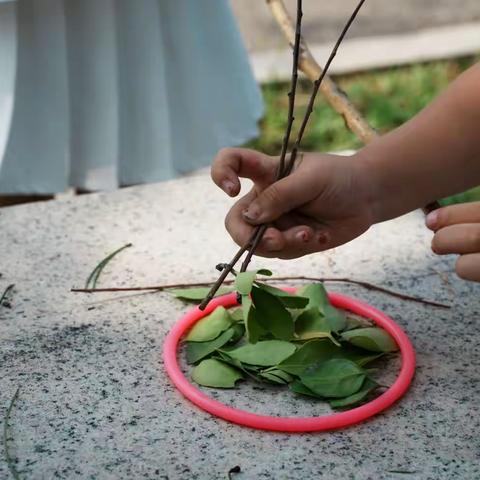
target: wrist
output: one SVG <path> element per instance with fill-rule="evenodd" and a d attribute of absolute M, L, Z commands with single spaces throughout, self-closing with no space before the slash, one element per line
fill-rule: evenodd
<path fill-rule="evenodd" d="M 354 154 L 352 160 L 356 170 L 357 183 L 360 189 L 362 198 L 371 220 L 372 225 L 386 220 L 388 217 L 385 212 L 386 202 L 382 191 L 380 179 L 378 173 L 374 167 L 371 160 L 362 148 Z"/>

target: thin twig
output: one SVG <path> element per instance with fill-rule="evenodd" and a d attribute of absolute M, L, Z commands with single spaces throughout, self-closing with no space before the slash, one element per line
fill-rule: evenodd
<path fill-rule="evenodd" d="M 331 64 L 337 53 L 339 47 L 351 25 L 355 19 L 365 0 L 360 0 L 352 14 L 345 25 L 332 50 L 328 58 L 324 68 L 317 79 L 315 80 L 314 85 L 307 108 L 294 144 L 287 166 L 280 171 L 279 179 L 290 175 L 294 167 L 298 151 L 309 120 L 311 115 L 318 91 L 326 75 Z M 245 271 L 249 263 L 267 228 L 266 226 L 262 229 L 258 227 L 255 239 L 244 262 L 243 262 L 241 271 Z M 298 53 L 300 45 L 300 35 L 298 35 L 299 24 L 301 20 L 301 13 L 299 17 L 298 12 L 297 13 L 296 42 L 295 46 L 294 57 L 298 61 Z M 289 123 L 293 121 L 293 105 L 291 115 L 289 107 Z M 298 63 L 294 63 L 294 69 L 298 67 Z M 296 77 L 292 77 L 292 81 L 296 81 Z"/>
<path fill-rule="evenodd" d="M 100 261 L 97 265 L 92 271 L 88 277 L 85 284 L 85 288 L 89 288 L 90 284 L 92 288 L 95 288 L 101 273 L 107 264 L 119 253 L 125 249 L 131 247 L 133 243 L 129 243 L 119 248 Z"/>
<path fill-rule="evenodd" d="M 291 134 L 293 124 L 295 119 L 294 114 L 295 99 L 298 77 L 298 63 L 300 54 L 301 34 L 301 23 L 303 14 L 302 9 L 302 0 L 297 0 L 297 9 L 295 33 L 295 38 L 293 46 L 293 51 L 292 70 L 290 88 L 288 95 L 289 101 L 286 130 L 283 139 L 276 179 L 277 181 L 285 175 L 285 161 Z M 262 239 L 269 225 L 259 225 L 254 232 L 254 238 L 239 271 L 243 272 L 246 271 L 253 255 Z"/>
<path fill-rule="evenodd" d="M 4 418 L 3 433 L 3 437 L 4 451 L 6 462 L 10 471 L 12 475 L 15 480 L 19 480 L 20 478 L 19 474 L 14 461 L 10 454 L 8 446 L 8 432 L 10 416 L 14 406 L 19 394 L 20 388 L 21 387 L 17 387 L 8 407 Z"/>
<path fill-rule="evenodd" d="M 276 277 L 269 277 L 261 280 L 263 282 L 276 282 L 290 280 L 298 280 L 318 282 L 347 283 L 357 285 L 373 291 L 377 291 L 397 298 L 422 304 L 447 309 L 451 308 L 451 306 L 437 302 L 405 294 L 376 285 L 369 282 L 347 278 L 300 276 L 278 276 Z M 92 289 L 80 289 L 72 288 L 70 292 L 81 293 L 123 292 L 138 291 L 165 291 L 165 290 L 207 286 L 212 285 L 212 281 L 205 282 L 185 283 L 138 287 L 116 287 Z M 229 279 L 221 282 L 225 284 L 233 284 L 234 280 Z"/>
<path fill-rule="evenodd" d="M 343 117 L 348 128 L 366 145 L 378 135 L 375 129 L 370 126 L 368 122 L 347 96 L 327 74 L 319 87 L 328 102 L 336 112 Z M 294 24 L 282 0 L 265 0 L 270 9 L 275 20 L 278 24 L 286 39 L 291 46 L 294 42 L 295 36 Z M 304 38 L 302 36 L 300 48 L 299 68 L 312 82 L 319 78 L 323 70 L 312 54 Z"/>
<path fill-rule="evenodd" d="M 297 152 L 312 110 L 314 101 L 319 88 L 337 51 L 339 46 L 365 0 L 361 0 L 348 20 L 337 41 L 324 69 L 315 83 L 311 98 L 295 143 L 286 168 L 280 174 L 279 179 L 287 176 L 291 171 L 295 162 Z M 248 256 L 241 268 L 246 269 L 251 257 L 254 253 L 256 247 L 260 242 L 267 227 L 258 226 L 254 232 L 247 246 L 242 247 L 234 258 L 228 265 L 231 270 L 243 253 L 242 251 L 249 250 Z M 223 269 L 222 274 L 209 293 L 199 306 L 200 310 L 205 309 L 209 302 L 214 296 L 216 291 L 229 273 L 228 269 Z M 296 31 L 300 29 L 301 21 L 301 15 L 298 14 L 298 7 L 300 1 L 297 5 L 297 18 Z M 299 50 L 300 44 L 301 36 L 296 34 L 296 46 Z M 298 51 L 294 57 L 294 63 L 296 58 L 298 62 Z M 296 69 L 294 64 L 292 70 Z M 291 78 L 296 81 L 296 77 Z"/>
<path fill-rule="evenodd" d="M 229 264 L 224 265 L 221 274 L 217 280 L 213 285 L 211 289 L 199 306 L 199 310 L 204 310 L 210 301 L 214 298 L 215 294 L 225 280 L 228 275 L 244 253 L 252 244 L 253 237 L 245 246 L 240 248 L 237 253 L 234 257 Z"/>
<path fill-rule="evenodd" d="M 313 110 L 314 103 L 319 89 L 326 75 L 331 64 L 337 53 L 339 47 L 351 25 L 355 19 L 365 0 L 360 0 L 344 27 L 333 48 L 330 54 L 323 70 L 315 81 L 312 93 L 299 131 L 291 153 L 289 163 L 285 172 L 285 176 L 289 175 L 293 168 L 298 150 L 311 114 Z"/>
<path fill-rule="evenodd" d="M 264 234 L 268 227 L 268 224 L 264 224 L 257 227 L 254 233 L 253 241 L 251 242 L 251 246 L 248 250 L 247 254 L 241 266 L 240 272 L 245 272 L 247 269 L 253 255 L 262 239 Z"/>
<path fill-rule="evenodd" d="M 302 9 L 302 0 L 297 0 L 297 11 L 295 33 L 295 41 L 293 47 L 293 55 L 291 81 L 290 90 L 288 94 L 289 102 L 286 131 L 284 136 L 277 175 L 277 180 L 281 178 L 284 174 L 285 164 L 285 158 L 287 153 L 292 127 L 295 119 L 294 114 L 295 99 L 298 76 L 298 64 L 300 51 L 301 33 L 301 23 L 303 14 Z"/>
<path fill-rule="evenodd" d="M 8 295 L 10 291 L 14 288 L 15 284 L 11 284 L 7 286 L 2 295 L 0 299 L 0 306 L 2 306 L 4 301 L 6 300 Z"/>
<path fill-rule="evenodd" d="M 291 88 L 289 94 L 289 106 L 286 132 L 284 137 L 276 179 L 280 179 L 283 175 L 285 159 L 294 118 L 293 114 L 295 94 L 298 75 L 298 61 L 301 36 L 302 0 L 297 0 L 297 17 L 293 57 Z M 199 305 L 199 310 L 204 310 L 228 275 L 244 253 L 248 251 L 246 258 L 241 267 L 241 271 L 245 271 L 255 250 L 262 238 L 268 226 L 260 225 L 254 231 L 247 245 L 240 248 L 235 256 L 228 264 L 224 265 L 221 275 L 212 287 L 210 291 L 205 298 Z"/>

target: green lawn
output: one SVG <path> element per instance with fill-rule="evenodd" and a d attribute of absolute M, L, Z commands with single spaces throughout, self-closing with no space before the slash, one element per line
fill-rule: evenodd
<path fill-rule="evenodd" d="M 344 76 L 336 79 L 340 86 L 364 115 L 372 126 L 382 133 L 386 132 L 402 124 L 413 116 L 439 94 L 461 72 L 477 61 L 480 57 L 470 57 L 455 60 L 428 63 Z M 331 109 L 320 94 L 301 147 L 305 150 L 334 151 L 359 148 L 361 144 L 345 127 L 343 119 Z M 262 87 L 266 111 L 265 116 L 261 123 L 261 135 L 247 145 L 270 154 L 279 154 L 286 122 L 288 83 L 270 83 Z M 296 101 L 296 118 L 300 119 L 305 111 L 311 89 L 311 82 L 301 81 L 298 86 Z M 443 202 L 448 203 L 480 199 L 480 187 L 469 192 L 452 197 Z M 297 129 L 300 122 L 296 122 Z"/>

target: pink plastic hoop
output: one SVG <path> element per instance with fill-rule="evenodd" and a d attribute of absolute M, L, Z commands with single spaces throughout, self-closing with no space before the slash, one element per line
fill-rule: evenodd
<path fill-rule="evenodd" d="M 329 293 L 330 300 L 334 306 L 347 310 L 374 321 L 378 325 L 390 333 L 400 348 L 402 363 L 399 375 L 391 387 L 378 397 L 368 403 L 344 412 L 332 414 L 320 417 L 277 417 L 261 415 L 228 406 L 211 398 L 190 383 L 179 367 L 177 359 L 177 350 L 180 339 L 195 323 L 221 305 L 227 308 L 237 305 L 236 295 L 232 293 L 212 300 L 205 311 L 201 311 L 196 307 L 179 320 L 165 339 L 163 355 L 165 368 L 172 381 L 181 393 L 188 399 L 202 409 L 225 420 L 244 426 L 257 429 L 286 432 L 302 432 L 331 430 L 346 427 L 363 421 L 388 408 L 406 392 L 413 378 L 415 369 L 415 354 L 412 344 L 401 328 L 389 317 L 380 311 L 362 302 L 338 293 Z M 287 291 L 294 292 L 294 288 L 286 288 Z"/>

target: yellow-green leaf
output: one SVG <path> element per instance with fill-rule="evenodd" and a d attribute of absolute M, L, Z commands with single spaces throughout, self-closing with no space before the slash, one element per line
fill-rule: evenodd
<path fill-rule="evenodd" d="M 216 351 L 218 349 L 222 347 L 230 341 L 231 341 L 235 334 L 235 329 L 232 327 L 225 331 L 220 336 L 215 339 L 208 342 L 187 342 L 186 349 L 187 362 L 190 364 L 195 363 Z"/>
<path fill-rule="evenodd" d="M 268 340 L 264 341 L 260 341 L 255 344 L 246 344 L 235 349 L 226 352 L 229 356 L 243 363 L 261 366 L 273 366 L 278 364 L 291 355 L 295 351 L 296 347 L 291 343 L 279 340 Z"/>
<path fill-rule="evenodd" d="M 357 392 L 361 387 L 366 377 L 365 371 L 355 363 L 346 359 L 333 359 L 313 365 L 300 375 L 301 382 L 308 388 L 318 395 L 323 397 L 336 398 L 347 397 Z"/>
<path fill-rule="evenodd" d="M 199 365 L 195 367 L 192 373 L 192 378 L 197 384 L 208 387 L 223 388 L 234 388 L 237 381 L 243 378 L 243 374 L 233 367 L 215 359 L 208 359 L 202 361 Z"/>
<path fill-rule="evenodd" d="M 170 289 L 166 291 L 172 294 L 176 297 L 183 300 L 192 301 L 199 301 L 203 300 L 210 291 L 210 287 L 195 287 L 197 288 L 174 289 Z M 223 295 L 227 293 L 231 293 L 234 289 L 233 287 L 223 286 L 216 292 L 215 297 Z"/>
<path fill-rule="evenodd" d="M 361 328 L 347 331 L 342 334 L 342 339 L 358 347 L 375 352 L 390 352 L 398 350 L 398 347 L 394 339 L 384 330 L 378 327 L 368 327 L 366 328 Z"/>
<path fill-rule="evenodd" d="M 347 406 L 352 406 L 357 405 L 361 402 L 372 392 L 377 388 L 378 388 L 378 384 L 370 378 L 366 378 L 363 385 L 359 391 L 347 397 L 331 400 L 330 399 L 329 403 L 332 408 L 343 408 Z"/>
<path fill-rule="evenodd" d="M 231 326 L 232 321 L 228 312 L 223 306 L 219 306 L 210 314 L 198 321 L 191 329 L 186 338 L 187 341 L 204 342 L 215 339 L 217 337 Z"/>

